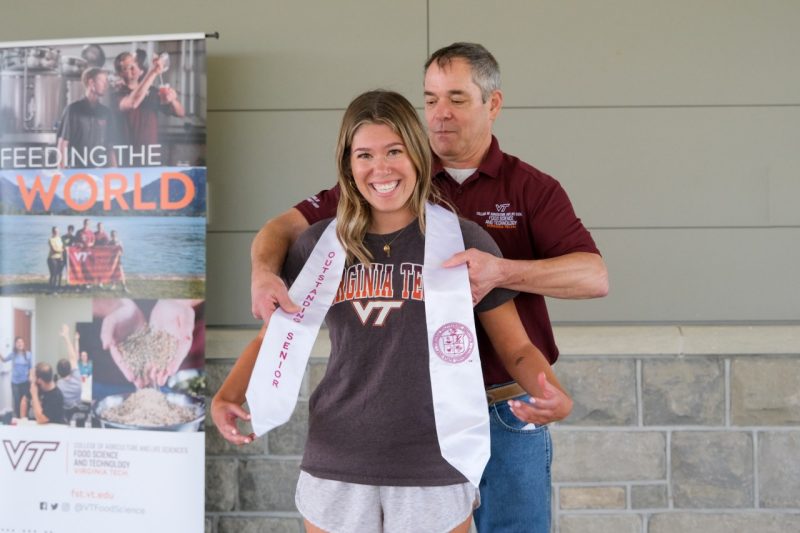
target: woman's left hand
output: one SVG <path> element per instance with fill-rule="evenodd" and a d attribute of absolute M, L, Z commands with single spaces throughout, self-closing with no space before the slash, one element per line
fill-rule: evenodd
<path fill-rule="evenodd" d="M 516 400 L 509 400 L 509 405 L 513 414 L 522 421 L 541 425 L 564 419 L 572 412 L 573 402 L 571 398 L 548 381 L 545 373 L 541 372 L 538 376 L 538 382 L 543 393 L 541 398 L 533 397 L 527 402 Z"/>

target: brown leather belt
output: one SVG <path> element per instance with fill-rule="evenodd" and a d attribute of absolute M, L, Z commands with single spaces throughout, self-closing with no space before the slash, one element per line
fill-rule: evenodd
<path fill-rule="evenodd" d="M 509 384 L 491 388 L 486 390 L 486 395 L 489 406 L 526 394 L 526 392 L 520 385 L 515 382 Z"/>

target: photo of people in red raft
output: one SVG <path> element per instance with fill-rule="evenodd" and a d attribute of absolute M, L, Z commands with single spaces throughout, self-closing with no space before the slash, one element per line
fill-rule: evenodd
<path fill-rule="evenodd" d="M 198 167 L 188 168 L 142 167 L 103 174 L 93 170 L 70 172 L 39 170 L 0 171 L 0 248 L 10 252 L 0 255 L 0 295 L 48 295 L 94 297 L 123 297 L 129 294 L 141 298 L 203 298 L 205 285 L 206 169 Z"/>

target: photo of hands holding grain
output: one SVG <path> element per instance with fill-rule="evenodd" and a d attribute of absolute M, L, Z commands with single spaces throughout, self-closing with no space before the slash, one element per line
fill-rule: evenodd
<path fill-rule="evenodd" d="M 78 428 L 104 428 L 170 431 L 202 431 L 205 415 L 204 389 L 205 385 L 204 358 L 205 332 L 204 301 L 189 299 L 68 299 L 46 313 L 39 305 L 44 297 L 20 298 L 0 298 L 0 316 L 14 316 L 14 329 L 0 322 L 0 347 L 5 348 L 0 356 L 0 425 L 39 425 L 62 424 Z"/>
<path fill-rule="evenodd" d="M 179 431 L 201 431 L 205 413 L 203 394 L 205 379 L 203 371 L 204 343 L 203 301 L 199 300 L 173 299 L 150 300 L 114 299 L 95 299 L 92 306 L 93 322 L 78 325 L 78 329 L 87 332 L 96 355 L 93 388 L 93 426 L 110 428 Z"/>

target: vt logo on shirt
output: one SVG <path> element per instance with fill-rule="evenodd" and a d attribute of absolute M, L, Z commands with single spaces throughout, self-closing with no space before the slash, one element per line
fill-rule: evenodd
<path fill-rule="evenodd" d="M 382 302 L 374 301 L 370 301 L 365 305 L 359 301 L 353 301 L 352 304 L 363 325 L 367 325 L 368 320 L 373 313 L 373 311 L 377 311 L 377 315 L 373 323 L 374 326 L 383 326 L 389 313 L 394 310 L 402 308 L 403 302 L 396 300 Z"/>
<path fill-rule="evenodd" d="M 333 305 L 343 302 L 350 301 L 356 314 L 363 325 L 384 326 L 393 311 L 401 309 L 405 300 L 425 301 L 422 280 L 422 265 L 411 263 L 402 263 L 399 268 L 402 286 L 396 292 L 393 282 L 394 264 L 371 263 L 368 269 L 361 263 L 349 266 L 343 274 Z"/>
<path fill-rule="evenodd" d="M 497 229 L 516 229 L 518 224 L 518 220 L 522 217 L 523 213 L 518 211 L 514 211 L 509 201 L 504 203 L 498 203 L 494 205 L 494 211 L 477 211 L 476 216 L 483 220 L 483 224 L 486 228 Z"/>

